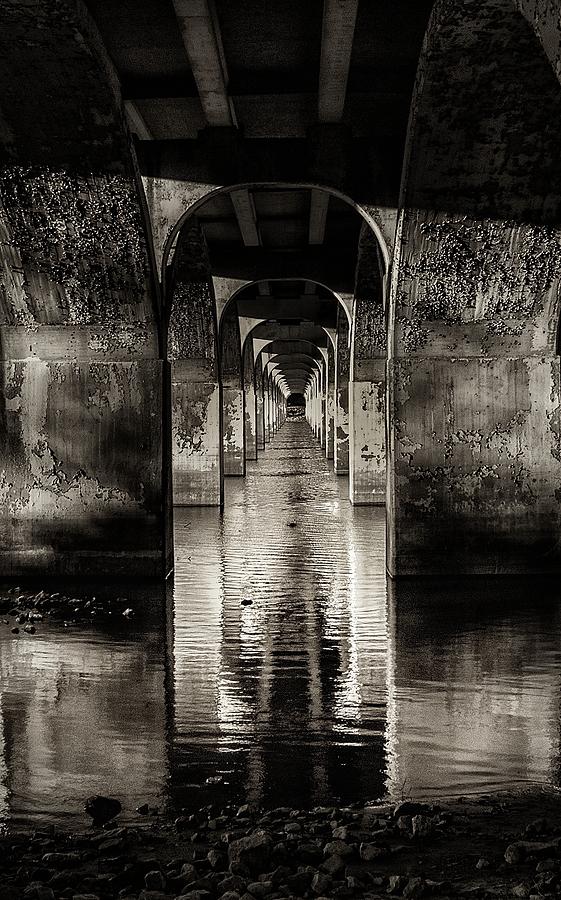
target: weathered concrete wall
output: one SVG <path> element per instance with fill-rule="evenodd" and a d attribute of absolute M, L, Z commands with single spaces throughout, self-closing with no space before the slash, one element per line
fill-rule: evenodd
<path fill-rule="evenodd" d="M 224 386 L 222 392 L 223 439 L 224 469 L 224 476 L 241 476 L 245 474 L 245 454 L 244 450 L 245 408 L 246 403 L 243 389 Z"/>
<path fill-rule="evenodd" d="M 56 361 L 36 358 L 2 362 L 0 367 L 1 471 L 0 568 L 7 575 L 19 575 L 28 571 L 81 574 L 163 574 L 165 549 L 162 516 L 162 429 L 161 402 L 165 363 L 155 360 L 116 361 L 95 360 Z"/>
<path fill-rule="evenodd" d="M 240 330 L 237 309 L 235 303 L 223 316 L 220 323 L 220 343 L 221 349 L 220 366 L 222 389 L 222 425 L 224 466 L 224 475 L 233 476 L 241 476 L 245 474 L 245 449 L 244 445 L 245 433 L 245 402 L 244 398 Z"/>
<path fill-rule="evenodd" d="M 334 469 L 336 474 L 343 475 L 348 474 L 349 468 L 349 369 L 350 365 L 349 342 L 349 332 L 348 319 L 343 312 L 339 311 L 338 318 L 337 337 L 335 359 L 336 380 L 335 387 L 335 422 Z"/>
<path fill-rule="evenodd" d="M 173 501 L 175 505 L 196 506 L 221 506 L 222 500 L 221 396 L 220 386 L 210 371 L 196 361 L 181 360 L 172 364 L 172 421 Z"/>
<path fill-rule="evenodd" d="M 412 111 L 408 165 L 392 287 L 391 332 L 393 336 L 390 411 L 391 445 L 388 563 L 391 573 L 548 571 L 559 567 L 561 457 L 558 444 L 559 362 L 555 354 L 559 315 L 559 277 L 561 273 L 561 171 L 558 150 L 561 140 L 561 90 L 528 23 L 507 0 L 437 2 L 423 53 Z"/>
<path fill-rule="evenodd" d="M 327 459 L 334 460 L 335 431 L 335 353 L 333 345 L 329 340 L 328 345 L 327 377 L 326 400 L 325 406 L 326 414 L 326 455 Z"/>
<path fill-rule="evenodd" d="M 384 262 L 380 246 L 371 229 L 365 223 L 360 231 L 353 314 L 349 393 L 349 498 L 352 503 L 362 505 L 384 503 L 386 490 L 385 407 L 385 359 L 387 350 L 386 319 L 384 305 Z"/>
<path fill-rule="evenodd" d="M 173 564 L 165 507 L 167 477 L 162 418 L 166 403 L 166 366 L 159 358 L 159 309 L 133 152 L 123 123 L 116 81 L 84 8 L 74 3 L 31 0 L 27 4 L 5 3 L 0 10 L 0 71 L 4 85 L 0 114 L 0 411 L 0 490 L 4 501 L 0 513 L 0 571 L 15 576 L 29 571 L 163 575 Z"/>
<path fill-rule="evenodd" d="M 255 378 L 256 384 L 256 436 L 257 452 L 265 450 L 265 396 L 263 380 L 263 374 L 259 357 L 256 366 L 256 374 Z"/>
<path fill-rule="evenodd" d="M 395 530 L 391 530 L 390 557 L 395 560 L 395 572 L 467 571 L 495 573 L 554 570 L 558 564 L 559 528 L 559 503 L 561 496 L 561 449 L 559 419 L 559 357 L 514 357 L 487 359 L 433 359 L 393 360 L 391 367 L 393 435 L 392 506 L 389 511 L 390 520 L 395 515 Z"/>
<path fill-rule="evenodd" d="M 242 355 L 243 363 L 243 385 L 245 401 L 244 416 L 244 434 L 245 460 L 257 460 L 257 420 L 255 374 L 253 355 L 253 343 L 251 337 L 248 337 L 245 342 Z"/>
<path fill-rule="evenodd" d="M 195 221 L 183 230 L 175 253 L 170 294 L 172 298 L 168 339 L 168 351 L 172 364 L 172 440 L 173 504 L 178 505 L 221 505 L 223 496 L 222 439 L 222 395 L 218 374 L 215 307 L 206 249 L 201 230 Z"/>
<path fill-rule="evenodd" d="M 349 460 L 349 498 L 354 505 L 385 504 L 386 495 L 385 411 L 385 362 L 381 359 L 376 366 L 372 365 L 372 379 L 368 380 L 351 381 L 348 386 L 349 398 L 349 431 L 351 436 Z"/>

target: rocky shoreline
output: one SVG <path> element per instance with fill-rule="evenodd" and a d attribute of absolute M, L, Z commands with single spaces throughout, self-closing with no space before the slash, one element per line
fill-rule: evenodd
<path fill-rule="evenodd" d="M 286 808 L 270 810 L 207 807 L 191 813 L 184 812 L 174 820 L 138 816 L 138 822 L 122 827 L 117 818 L 101 827 L 90 826 L 71 833 L 51 827 L 30 833 L 8 830 L 0 836 L 0 897 L 4 900 L 164 900 L 288 900 L 292 898 L 402 898 L 507 897 L 549 898 L 561 896 L 561 796 L 551 790 L 517 794 L 507 793 L 433 804 L 405 800 L 397 804 L 317 808 L 309 811 Z"/>

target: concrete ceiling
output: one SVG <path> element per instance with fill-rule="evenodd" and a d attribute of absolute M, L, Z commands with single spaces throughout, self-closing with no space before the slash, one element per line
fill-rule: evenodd
<path fill-rule="evenodd" d="M 394 0 L 379 4 L 361 0 L 183 0 L 88 0 L 88 5 L 118 73 L 133 129 L 142 141 L 195 140 L 200 130 L 208 126 L 239 128 L 247 139 L 305 139 L 315 123 L 335 123 L 350 127 L 353 139 L 374 141 L 387 165 L 386 177 L 398 182 L 410 102 L 419 54 L 433 0 Z"/>

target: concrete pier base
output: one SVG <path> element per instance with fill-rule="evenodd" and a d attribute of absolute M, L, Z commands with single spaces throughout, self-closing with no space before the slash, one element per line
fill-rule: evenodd
<path fill-rule="evenodd" d="M 385 504 L 386 495 L 385 413 L 385 381 L 353 381 L 349 383 L 349 430 L 351 436 L 349 454 L 349 500 L 355 505 Z"/>
<path fill-rule="evenodd" d="M 336 390 L 335 403 L 334 440 L 334 469 L 336 474 L 341 475 L 345 475 L 349 473 L 349 395 L 348 382 L 343 385 L 339 385 Z"/>
<path fill-rule="evenodd" d="M 559 570 L 561 549 L 559 541 L 561 474 L 561 445 L 559 423 L 560 383 L 559 356 L 497 358 L 420 358 L 389 361 L 388 375 L 390 394 L 390 488 L 387 565 L 392 576 L 439 572 L 481 574 L 542 573 Z"/>
<path fill-rule="evenodd" d="M 222 413 L 223 419 L 222 424 L 223 430 L 224 476 L 243 476 L 245 472 L 244 429 L 245 428 L 244 395 L 243 389 L 228 386 L 224 386 L 222 390 Z"/>
<path fill-rule="evenodd" d="M 163 576 L 172 567 L 172 552 L 166 544 L 162 483 L 165 462 L 162 453 L 164 379 L 167 364 L 157 360 L 112 361 L 27 358 L 0 364 L 0 412 L 2 423 L 0 442 L 0 570 L 6 576 L 20 576 L 28 573 Z"/>
<path fill-rule="evenodd" d="M 174 362 L 172 369 L 172 443 L 173 501 L 175 505 L 198 506 L 222 506 L 223 494 L 221 465 L 221 389 L 216 380 L 212 380 L 206 366 L 191 360 Z"/>

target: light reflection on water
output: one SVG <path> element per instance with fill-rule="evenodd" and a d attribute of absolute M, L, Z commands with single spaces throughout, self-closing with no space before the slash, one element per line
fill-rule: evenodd
<path fill-rule="evenodd" d="M 13 636 L 8 626 L 0 625 L 0 816 L 29 821 L 57 821 L 80 813 L 84 798 L 95 791 L 118 796 L 129 813 L 142 802 L 157 806 L 197 806 L 215 799 L 301 806 L 384 796 L 458 794 L 536 782 L 557 785 L 559 765 L 559 699 L 561 695 L 560 588 L 538 581 L 467 579 L 386 583 L 384 571 L 384 513 L 378 508 L 351 508 L 346 498 L 347 480 L 335 477 L 302 422 L 287 424 L 244 479 L 227 479 L 225 515 L 211 509 L 176 509 L 176 588 L 133 587 L 126 593 L 137 611 L 132 621 L 66 629 L 42 624 L 35 636 Z M 95 590 L 112 592 L 108 584 Z"/>

